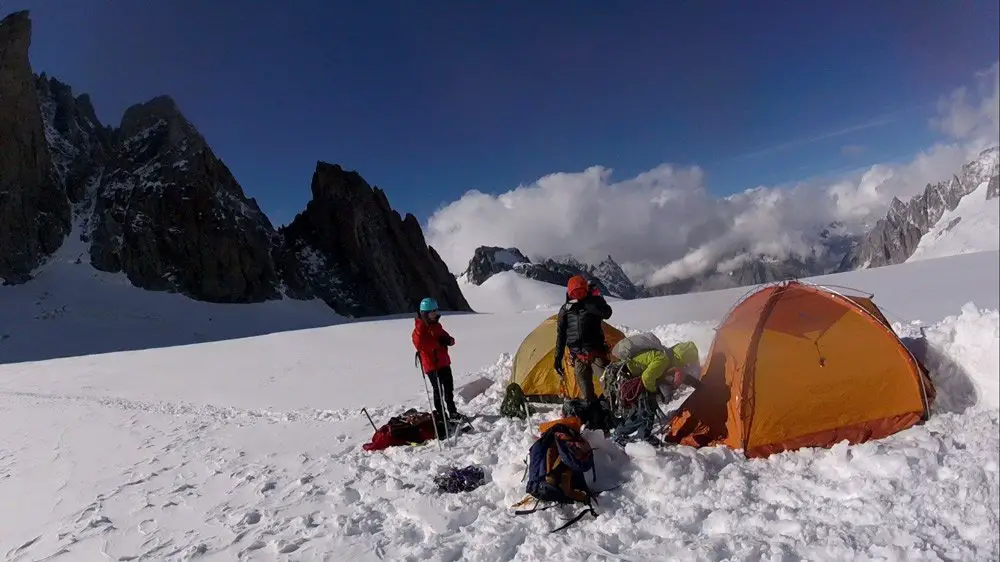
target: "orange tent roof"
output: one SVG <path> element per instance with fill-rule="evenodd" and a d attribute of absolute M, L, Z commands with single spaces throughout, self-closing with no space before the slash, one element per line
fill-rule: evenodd
<path fill-rule="evenodd" d="M 704 368 L 701 386 L 683 403 L 665 434 L 668 441 L 694 446 L 724 445 L 744 451 L 747 457 L 761 457 L 802 447 L 828 447 L 846 438 L 851 444 L 884 437 L 909 427 L 926 417 L 936 392 L 926 370 L 906 348 L 869 297 L 846 297 L 817 286 L 792 281 L 762 288 L 737 305 L 719 327 Z"/>

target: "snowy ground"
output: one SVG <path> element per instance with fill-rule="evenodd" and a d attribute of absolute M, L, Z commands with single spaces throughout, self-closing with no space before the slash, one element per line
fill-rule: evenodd
<path fill-rule="evenodd" d="M 954 210 L 946 211 L 930 231 L 922 237 L 913 254 L 907 261 L 912 262 L 927 259 L 1000 249 L 1000 198 L 986 199 L 988 182 L 983 182 L 977 189 L 963 197 Z"/>
<path fill-rule="evenodd" d="M 601 495 L 598 519 L 587 518 L 561 534 L 545 534 L 559 523 L 558 509 L 514 518 L 507 507 L 523 497 L 523 461 L 540 416 L 529 425 L 495 417 L 513 353 L 524 336 L 551 311 L 448 316 L 443 321 L 456 338 L 455 367 L 460 384 L 482 377 L 498 382 L 459 409 L 483 413 L 473 433 L 440 451 L 436 444 L 368 453 L 359 449 L 373 431 L 359 409 L 365 405 L 378 424 L 409 406 L 427 408 L 424 389 L 409 346 L 410 319 L 367 321 L 184 346 L 18 363 L 24 343 L 52 357 L 102 351 L 101 333 L 120 339 L 130 332 L 136 347 L 175 338 L 156 329 L 181 330 L 180 301 L 122 286 L 116 299 L 81 306 L 63 291 L 57 297 L 71 306 L 64 314 L 41 320 L 23 313 L 46 281 L 52 294 L 63 290 L 56 275 L 19 288 L 0 287 L 0 327 L 31 338 L 0 342 L 0 415 L 0 507 L 0 558 L 38 561 L 61 552 L 66 560 L 629 560 L 993 560 L 1000 558 L 1000 293 L 1000 252 L 987 252 L 830 276 L 823 281 L 868 290 L 931 370 L 941 394 L 931 421 L 874 444 L 790 453 L 748 462 L 729 449 L 672 448 L 658 453 L 639 444 L 622 451 L 596 434 L 599 487 L 623 486 Z M 691 338 L 706 352 L 716 322 L 746 289 L 615 303 L 614 324 L 630 329 L 653 329 L 667 342 Z M 471 463 L 485 465 L 489 483 L 469 494 L 437 495 L 431 479 L 440 467 Z M 132 324 L 111 312 L 126 298 L 131 311 L 160 319 Z M 300 318 L 287 311 L 288 323 L 321 321 L 308 309 Z M 223 318 L 222 308 L 205 305 L 213 318 Z"/>

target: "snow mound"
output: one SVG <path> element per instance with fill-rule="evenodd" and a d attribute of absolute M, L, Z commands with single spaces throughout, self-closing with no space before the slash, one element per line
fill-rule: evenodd
<path fill-rule="evenodd" d="M 921 239 L 913 254 L 907 261 L 910 262 L 960 254 L 1000 250 L 1000 198 L 986 199 L 988 182 L 982 182 L 974 191 L 964 196 L 954 210 L 946 211 L 932 228 Z"/>
<path fill-rule="evenodd" d="M 927 328 L 920 327 L 918 322 L 912 325 L 894 325 L 895 329 L 930 372 L 938 392 L 938 399 L 933 410 L 951 412 L 960 412 L 972 407 L 983 409 L 1000 409 L 1000 312 L 978 308 L 970 301 L 962 307 L 961 314 L 950 316 Z"/>
<path fill-rule="evenodd" d="M 513 271 L 506 271 L 493 275 L 479 286 L 466 282 L 460 281 L 459 286 L 473 310 L 483 313 L 501 313 L 537 310 L 557 309 L 565 300 L 565 291 L 563 287 L 527 278 Z"/>

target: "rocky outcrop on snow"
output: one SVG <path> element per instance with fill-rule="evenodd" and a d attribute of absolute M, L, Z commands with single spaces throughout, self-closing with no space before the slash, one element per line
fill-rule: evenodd
<path fill-rule="evenodd" d="M 609 256 L 597 265 L 586 264 L 572 257 L 548 258 L 538 262 L 533 262 L 517 248 L 503 248 L 491 246 L 481 246 L 475 250 L 467 268 L 460 277 L 469 283 L 480 285 L 497 273 L 508 271 L 514 271 L 530 279 L 562 286 L 566 285 L 573 275 L 583 275 L 601 290 L 603 294 L 624 299 L 638 298 L 645 295 L 644 291 L 633 283 L 618 264 Z"/>
<path fill-rule="evenodd" d="M 989 200 L 1000 197 L 1000 175 L 994 175 L 989 181 L 986 198 Z"/>
<path fill-rule="evenodd" d="M 72 88 L 51 77 L 34 75 L 27 59 L 32 26 L 27 11 L 7 16 L 0 25 L 0 279 L 10 283 L 27 282 L 36 268 L 61 245 L 75 217 L 87 250 L 76 259 L 103 271 L 123 273 L 138 288 L 180 292 L 198 300 L 225 303 L 244 303 L 283 298 L 322 298 L 341 314 L 355 316 L 414 311 L 420 298 L 433 295 L 446 309 L 470 310 L 455 281 L 436 252 L 427 245 L 417 220 L 409 214 L 404 218 L 390 208 L 383 191 L 369 186 L 357 174 L 320 162 L 313 178 L 313 200 L 291 225 L 277 232 L 253 199 L 247 197 L 225 164 L 215 155 L 204 138 L 169 96 L 160 96 L 127 109 L 117 130 L 100 124 L 88 95 L 74 96 Z"/>
<path fill-rule="evenodd" d="M 344 170 L 338 165 L 318 162 L 312 180 L 312 197 L 305 210 L 281 231 L 284 269 L 291 267 L 300 273 L 287 281 L 292 294 L 318 296 L 340 313 L 358 316 L 389 312 L 398 313 L 412 310 L 422 297 L 434 297 L 441 307 L 452 310 L 471 310 L 457 283 L 436 251 L 427 245 L 417 219 L 408 213 L 404 219 L 391 208 L 383 190 L 371 187 L 357 172 Z"/>
<path fill-rule="evenodd" d="M 530 259 L 517 248 L 503 248 L 492 246 L 481 246 L 475 250 L 474 254 L 462 276 L 470 283 L 479 286 L 495 274 L 512 270 L 516 264 L 531 263 Z"/>
<path fill-rule="evenodd" d="M 31 42 L 31 22 L 26 11 L 11 13 L 0 22 L 0 279 L 5 283 L 21 283 L 28 280 L 33 269 L 60 246 L 70 228 L 71 212 L 68 198 L 59 185 L 48 149 L 40 104 L 35 85 L 36 79 L 30 66 L 28 53 Z"/>
<path fill-rule="evenodd" d="M 994 147 L 984 151 L 974 160 L 968 163 L 951 179 L 932 185 L 928 184 L 923 192 L 904 203 L 897 198 L 893 198 L 885 217 L 879 220 L 855 248 L 847 254 L 841 264 L 840 269 L 845 271 L 858 268 L 877 267 L 905 262 L 915 251 L 922 237 L 933 227 L 946 211 L 954 210 L 964 196 L 972 192 L 984 182 L 992 182 L 998 174 L 998 157 L 1000 149 Z"/>

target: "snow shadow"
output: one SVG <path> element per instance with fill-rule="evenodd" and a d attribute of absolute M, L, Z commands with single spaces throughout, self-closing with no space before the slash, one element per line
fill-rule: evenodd
<path fill-rule="evenodd" d="M 935 346 L 925 337 L 903 337 L 902 342 L 928 370 L 937 392 L 935 403 L 931 406 L 932 411 L 948 413 L 963 413 L 978 402 L 978 394 L 972 379 L 966 370 L 952 359 L 948 354 Z"/>
<path fill-rule="evenodd" d="M 601 431 L 583 429 L 584 438 L 592 445 L 594 455 L 595 471 L 586 475 L 587 482 L 594 491 L 600 491 L 616 489 L 625 482 L 625 473 L 630 465 L 630 458 L 617 444 L 605 437 Z"/>
<path fill-rule="evenodd" d="M 175 294 L 140 291 L 122 291 L 119 299 L 100 293 L 92 299 L 73 294 L 65 295 L 46 290 L 12 291 L 5 287 L 0 293 L 0 365 L 121 352 L 165 348 L 238 339 L 339 325 L 411 319 L 414 313 L 348 318 L 342 317 L 323 303 L 303 301 L 276 301 L 242 304 L 218 304 L 192 300 Z M 474 314 L 467 312 L 446 312 L 451 316 Z"/>
<path fill-rule="evenodd" d="M 215 328 L 209 320 L 206 325 L 188 326 L 159 326 L 151 322 L 141 327 L 129 322 L 126 327 L 93 326 L 77 325 L 51 329 L 19 329 L 0 326 L 0 365 L 122 352 L 165 348 L 238 339 L 298 330 L 324 327 L 339 324 L 339 321 L 323 322 L 295 323 L 291 325 L 256 323 Z"/>

